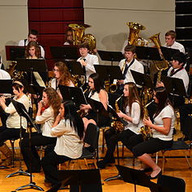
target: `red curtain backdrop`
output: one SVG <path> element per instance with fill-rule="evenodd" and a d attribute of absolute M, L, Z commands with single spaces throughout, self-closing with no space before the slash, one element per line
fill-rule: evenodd
<path fill-rule="evenodd" d="M 65 34 L 68 24 L 73 23 L 78 23 L 76 24 L 84 23 L 84 19 L 83 0 L 28 0 L 28 5 L 29 25 L 29 29 L 34 29 L 38 30 L 39 34 L 38 42 L 45 48 L 46 56 L 47 61 L 49 70 L 51 70 L 53 66 L 54 62 L 52 59 L 50 51 L 50 46 L 62 46 L 66 38 Z"/>

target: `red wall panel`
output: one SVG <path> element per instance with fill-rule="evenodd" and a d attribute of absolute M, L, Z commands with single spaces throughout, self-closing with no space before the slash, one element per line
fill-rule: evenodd
<path fill-rule="evenodd" d="M 28 0 L 28 11 L 29 25 L 29 29 L 34 29 L 38 30 L 39 34 L 38 40 L 43 47 L 45 48 L 45 52 L 49 70 L 53 67 L 54 61 L 51 55 L 50 50 L 50 46 L 62 46 L 66 38 L 65 32 L 68 27 L 68 24 L 72 23 L 76 23 L 80 24 L 84 23 L 84 17 L 83 0 Z"/>

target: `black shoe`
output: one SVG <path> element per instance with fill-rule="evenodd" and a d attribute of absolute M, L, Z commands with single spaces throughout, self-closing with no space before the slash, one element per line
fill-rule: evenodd
<path fill-rule="evenodd" d="M 56 192 L 60 189 L 61 185 L 61 183 L 56 183 L 58 184 L 55 184 L 51 187 L 53 188 L 51 188 L 46 192 Z"/>
<path fill-rule="evenodd" d="M 147 172 L 152 172 L 154 170 L 150 167 L 146 168 L 145 168 L 142 170 L 140 171 Z"/>
<path fill-rule="evenodd" d="M 31 170 L 31 172 L 27 169 L 25 172 L 30 173 L 40 173 L 42 171 L 40 170 Z"/>
<path fill-rule="evenodd" d="M 162 175 L 162 170 L 160 170 L 160 171 L 157 175 L 153 177 L 149 176 L 150 179 L 155 179 Z"/>
<path fill-rule="evenodd" d="M 103 169 L 105 168 L 107 163 L 103 160 L 101 160 L 97 162 L 97 164 L 98 168 Z"/>

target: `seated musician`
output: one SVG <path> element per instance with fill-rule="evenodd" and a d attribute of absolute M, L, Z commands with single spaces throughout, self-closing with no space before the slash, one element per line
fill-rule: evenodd
<path fill-rule="evenodd" d="M 94 65 L 98 65 L 99 64 L 98 57 L 95 55 L 93 55 L 89 53 L 90 49 L 88 43 L 84 43 L 79 46 L 79 52 L 81 56 L 81 57 L 76 60 L 79 62 L 80 62 L 85 71 L 85 74 L 86 78 L 85 82 L 88 83 L 88 77 L 92 74 L 96 72 L 94 66 Z"/>
<path fill-rule="evenodd" d="M 44 59 L 41 57 L 40 48 L 36 41 L 30 41 L 27 45 L 25 51 L 25 58 L 28 59 Z M 45 84 L 45 83 L 47 80 L 47 73 L 45 72 L 33 72 L 33 74 L 34 78 L 32 78 L 36 81 L 32 82 L 42 87 L 46 87 Z M 31 77 L 30 73 L 26 73 L 28 74 L 26 78 L 27 78 L 30 83 L 31 81 Z"/>
<path fill-rule="evenodd" d="M 58 177 L 58 164 L 62 163 L 69 160 L 79 158 L 82 154 L 83 142 L 82 138 L 83 138 L 84 127 L 82 119 L 76 111 L 76 107 L 72 101 L 67 101 L 61 104 L 60 112 L 55 120 L 54 124 L 52 125 L 51 134 L 52 135 L 57 137 L 57 140 L 56 145 L 53 151 L 46 155 L 45 156 L 42 161 L 42 166 L 44 171 L 45 177 L 45 185 L 48 186 L 48 184 L 52 184 L 52 189 L 51 187 L 50 191 L 56 191 L 60 188 L 61 184 Z"/>
<path fill-rule="evenodd" d="M 22 134 L 24 133 L 27 127 L 27 121 L 23 116 L 21 119 L 15 108 L 12 102 L 7 106 L 6 103 L 5 97 L 3 96 L 1 97 L 0 98 L 0 105 L 4 111 L 8 114 L 9 114 L 7 119 L 6 121 L 6 125 L 3 126 L 5 126 L 0 133 L 0 152 L 2 152 L 6 158 L 6 160 L 2 162 L 1 158 L 0 160 L 0 164 L 3 165 L 7 166 L 11 164 L 12 157 L 12 153 L 8 146 L 4 142 L 9 139 L 16 139 L 20 138 L 20 129 L 22 129 Z M 28 98 L 23 91 L 24 91 L 24 87 L 22 83 L 18 81 L 14 81 L 12 86 L 14 95 L 13 101 L 14 100 L 23 104 L 28 112 L 29 109 L 29 100 Z M 21 126 L 22 124 L 22 128 Z"/>
<path fill-rule="evenodd" d="M 34 41 L 32 42 L 37 42 L 38 45 L 37 39 L 38 41 L 38 31 L 33 29 L 32 29 L 30 31 L 29 29 L 28 37 L 27 39 L 21 40 L 19 41 L 18 46 L 27 46 L 29 42 Z M 44 48 L 40 45 L 39 44 L 40 48 L 40 56 L 43 58 L 45 58 L 45 52 Z"/>
<path fill-rule="evenodd" d="M 88 98 L 90 98 L 99 102 L 101 102 L 105 110 L 107 111 L 108 105 L 108 95 L 106 91 L 104 90 L 99 78 L 99 74 L 95 73 L 94 73 L 90 75 L 88 81 L 89 89 Z M 100 112 L 97 113 L 97 112 L 93 110 L 90 104 L 81 104 L 80 109 L 80 110 L 89 113 L 83 117 L 84 124 L 86 130 L 87 125 L 90 123 L 92 123 L 96 125 L 101 126 L 109 124 L 109 117 L 104 115 L 100 114 Z"/>
<path fill-rule="evenodd" d="M 73 45 L 73 30 L 70 28 L 68 28 L 66 32 L 66 42 L 65 40 L 64 45 Z"/>
<path fill-rule="evenodd" d="M 148 118 L 149 119 L 144 119 L 144 125 L 151 129 L 152 133 L 152 137 L 134 146 L 132 149 L 133 154 L 148 167 L 152 168 L 152 173 L 150 174 L 150 178 L 153 179 L 157 178 L 161 173 L 161 169 L 153 160 L 149 154 L 151 154 L 167 148 L 170 148 L 172 146 L 173 138 L 173 134 L 175 119 L 174 110 L 168 98 L 168 95 L 166 91 L 165 87 L 157 87 L 159 88 L 155 88 L 154 95 L 154 99 L 157 104 L 157 109 L 153 117 L 154 121 L 154 123 Z"/>
<path fill-rule="evenodd" d="M 172 58 L 173 58 L 171 64 L 172 62 L 172 67 L 170 67 L 167 73 L 167 76 L 170 77 L 175 78 L 182 79 L 186 92 L 187 94 L 189 82 L 189 76 L 187 72 L 183 66 L 185 63 L 185 55 L 183 53 L 179 52 L 177 53 L 175 53 Z M 173 100 L 173 104 L 175 108 L 179 107 L 179 106 L 183 105 L 185 100 L 183 96 L 176 96 L 170 95 L 170 98 L 172 102 Z M 157 82 L 157 86 L 163 86 L 165 85 L 161 82 Z"/>
<path fill-rule="evenodd" d="M 123 93 L 123 110 L 124 112 L 121 111 L 117 113 L 119 117 L 124 119 L 124 120 L 128 122 L 128 125 L 124 128 L 125 129 L 121 132 L 115 129 L 117 128 L 112 127 L 108 130 L 105 133 L 105 137 L 107 145 L 107 151 L 105 156 L 104 159 L 98 162 L 98 167 L 101 168 L 105 168 L 105 166 L 109 163 L 114 163 L 115 161 L 113 154 L 115 150 L 116 145 L 119 140 L 121 140 L 126 147 L 131 150 L 133 146 L 142 141 L 142 136 L 139 131 L 140 127 L 144 124 L 142 124 L 141 111 L 141 102 L 138 93 L 137 88 L 135 84 L 131 82 L 127 83 L 125 83 Z M 131 138 L 135 136 L 138 136 L 137 140 Z"/>
<path fill-rule="evenodd" d="M 28 170 L 27 170 L 29 173 L 30 169 L 30 163 L 31 165 L 31 172 L 40 172 L 41 168 L 40 158 L 37 151 L 36 146 L 46 146 L 50 145 L 52 150 L 55 145 L 56 141 L 56 137 L 51 135 L 51 132 L 52 126 L 59 112 L 61 102 L 61 98 L 53 88 L 45 88 L 43 91 L 42 99 L 38 104 L 38 109 L 35 121 L 36 121 L 37 124 L 41 124 L 41 132 L 43 133 L 32 133 L 31 142 L 30 144 L 29 142 L 29 138 L 27 134 L 26 134 L 21 142 L 21 150 L 25 164 L 26 164 Z M 46 153 L 51 149 L 47 147 L 46 149 Z"/>
<path fill-rule="evenodd" d="M 125 59 L 123 59 L 119 62 L 119 66 L 122 72 L 124 79 L 125 80 L 118 80 L 118 84 L 122 85 L 128 82 L 134 82 L 135 84 L 135 81 L 132 75 L 131 70 L 141 73 L 144 73 L 144 68 L 142 64 L 138 61 L 135 58 L 136 47 L 132 45 L 127 45 L 124 50 L 125 51 L 124 53 Z"/>
<path fill-rule="evenodd" d="M 56 90 L 61 97 L 62 98 L 61 94 L 59 90 L 58 86 L 61 85 L 72 87 L 74 87 L 74 84 L 75 82 L 69 71 L 67 66 L 66 65 L 66 64 L 61 61 L 54 63 L 54 70 L 53 68 L 54 74 L 55 77 L 50 81 L 50 86 Z"/>

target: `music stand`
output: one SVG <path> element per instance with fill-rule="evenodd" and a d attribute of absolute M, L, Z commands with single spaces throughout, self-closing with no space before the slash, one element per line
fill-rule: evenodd
<path fill-rule="evenodd" d="M 3 94 L 7 93 L 8 94 L 12 94 L 13 93 L 12 88 L 12 84 L 13 80 L 9 80 L 1 79 L 0 82 L 0 95 Z"/>
<path fill-rule="evenodd" d="M 107 51 L 98 50 L 98 53 L 101 59 L 107 61 L 111 61 L 111 65 L 113 66 L 113 62 L 115 61 L 119 61 L 118 62 L 125 57 L 123 55 L 121 52 Z"/>
<path fill-rule="evenodd" d="M 85 77 L 85 73 L 81 64 L 79 63 L 81 62 L 73 61 L 66 61 L 66 64 L 71 74 L 78 75 L 84 75 Z"/>
<path fill-rule="evenodd" d="M 30 125 L 29 132 L 29 149 L 31 149 L 31 127 L 34 127 L 39 133 L 40 131 L 37 126 L 33 123 L 33 121 L 28 114 L 28 113 L 24 105 L 21 103 L 14 100 L 10 101 L 12 102 L 17 112 L 20 116 L 22 119 L 22 116 L 26 118 Z M 31 163 L 30 165 L 30 170 L 29 168 L 30 173 L 26 172 L 23 171 L 22 168 L 18 171 L 7 176 L 7 178 L 17 174 L 21 175 L 24 174 L 28 176 L 30 176 L 30 183 L 26 185 L 20 187 L 16 189 L 16 191 L 20 190 L 24 190 L 22 189 L 28 187 L 37 189 L 41 191 L 45 191 L 43 189 L 35 184 L 36 183 L 32 181 L 32 176 L 33 178 L 31 170 Z M 21 134 L 22 132 L 20 131 L 20 139 L 22 139 L 22 135 Z M 20 122 L 21 124 L 21 119 Z M 21 131 L 21 128 L 20 129 Z"/>
<path fill-rule="evenodd" d="M 17 64 L 15 68 L 16 70 L 21 71 L 30 72 L 30 74 L 31 80 L 30 85 L 33 85 L 33 74 L 34 70 L 36 72 L 47 72 L 47 65 L 45 60 L 43 59 L 17 59 Z"/>
<path fill-rule="evenodd" d="M 130 183 L 134 184 L 134 192 L 136 192 L 136 185 L 145 186 L 143 187 L 148 187 L 151 191 L 152 192 L 159 192 L 159 188 L 157 184 L 150 181 L 149 175 L 148 177 L 143 171 L 130 168 L 118 165 L 116 165 L 117 168 L 124 181 Z"/>
<path fill-rule="evenodd" d="M 59 89 L 63 98 L 64 101 L 71 100 L 75 103 L 75 105 L 79 110 L 80 105 L 83 104 L 87 104 L 87 101 L 85 97 L 81 88 L 75 87 L 71 87 L 60 85 L 59 84 Z"/>
<path fill-rule="evenodd" d="M 57 60 L 56 61 L 60 60 L 64 60 L 65 61 L 66 59 L 77 60 L 80 56 L 78 48 L 78 46 L 73 46 L 65 45 L 63 46 L 51 46 L 50 49 L 53 59 Z"/>
<path fill-rule="evenodd" d="M 86 170 L 59 170 L 59 176 L 60 182 L 61 180 L 64 185 L 70 185 L 70 192 L 91 192 L 89 191 L 96 192 L 102 192 L 101 179 L 100 173 L 99 169 L 88 169 Z"/>
<path fill-rule="evenodd" d="M 19 58 L 24 58 L 25 56 L 25 47 L 23 46 L 5 46 L 6 52 L 6 60 L 11 61 L 15 61 Z"/>
<path fill-rule="evenodd" d="M 181 52 L 179 50 L 165 47 L 161 47 L 161 50 L 165 59 L 169 61 L 173 60 L 172 59 L 172 56 L 176 53 Z"/>
<path fill-rule="evenodd" d="M 110 82 L 114 80 L 115 79 L 124 79 L 121 71 L 119 66 L 115 66 L 103 65 L 94 65 L 96 71 L 99 75 L 100 79 L 105 80 L 109 80 Z"/>
<path fill-rule="evenodd" d="M 160 56 L 159 52 L 157 48 L 149 47 L 137 46 L 136 49 L 136 54 L 138 58 L 138 59 L 151 60 L 156 60 L 160 61 L 162 60 Z"/>

